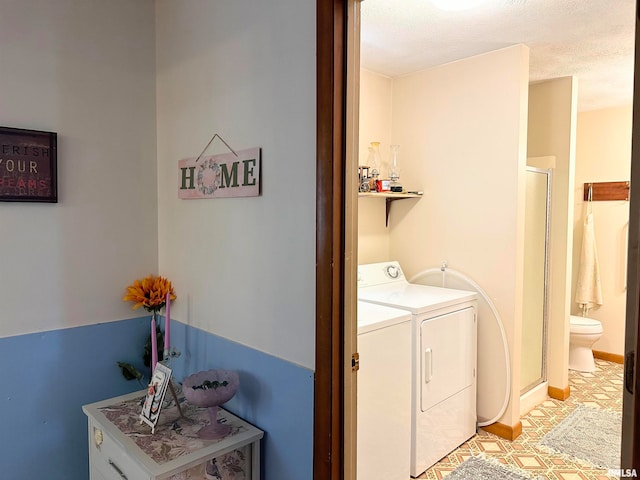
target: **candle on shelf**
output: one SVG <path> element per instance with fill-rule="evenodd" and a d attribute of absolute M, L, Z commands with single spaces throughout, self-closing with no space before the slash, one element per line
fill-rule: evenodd
<path fill-rule="evenodd" d="M 170 344 L 170 304 L 171 298 L 170 292 L 167 292 L 165 305 L 166 305 L 165 331 L 164 336 L 164 354 L 166 358 L 169 354 Z"/>
<path fill-rule="evenodd" d="M 156 317 L 155 313 L 152 314 L 151 329 L 151 345 L 152 349 L 151 368 L 152 372 L 154 371 L 158 360 L 157 344 L 156 327 Z"/>

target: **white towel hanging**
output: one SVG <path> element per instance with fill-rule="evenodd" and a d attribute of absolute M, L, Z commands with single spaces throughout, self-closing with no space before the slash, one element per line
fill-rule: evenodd
<path fill-rule="evenodd" d="M 601 285 L 598 260 L 596 245 L 593 215 L 591 207 L 591 187 L 588 194 L 587 213 L 584 222 L 584 229 L 575 300 L 581 307 L 585 316 L 590 308 L 603 304 L 602 292 Z"/>

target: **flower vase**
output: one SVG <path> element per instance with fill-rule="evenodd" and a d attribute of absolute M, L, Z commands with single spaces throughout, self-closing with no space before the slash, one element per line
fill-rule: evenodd
<path fill-rule="evenodd" d="M 158 321 L 158 311 L 150 311 L 152 318 L 151 316 L 150 332 L 143 350 L 143 361 L 144 365 L 150 368 L 152 374 L 155 367 L 154 358 L 156 363 L 163 360 L 163 348 L 164 338 L 162 330 L 160 328 Z"/>
<path fill-rule="evenodd" d="M 157 312 L 153 311 L 152 315 L 151 326 L 151 345 L 152 349 L 151 366 L 152 373 L 155 369 L 158 360 L 158 353 L 157 330 Z"/>

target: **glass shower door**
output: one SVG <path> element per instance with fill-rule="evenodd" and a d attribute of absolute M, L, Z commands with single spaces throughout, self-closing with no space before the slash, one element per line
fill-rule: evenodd
<path fill-rule="evenodd" d="M 524 285 L 522 337 L 521 393 L 525 393 L 546 380 L 546 346 L 548 263 L 549 224 L 551 181 L 551 171 L 531 167 L 527 167 L 526 177 L 524 275 Z"/>

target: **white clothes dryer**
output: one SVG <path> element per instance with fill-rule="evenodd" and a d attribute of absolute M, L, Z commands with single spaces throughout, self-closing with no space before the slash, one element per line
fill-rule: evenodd
<path fill-rule="evenodd" d="M 476 410 L 477 294 L 473 292 L 413 284 L 407 281 L 397 261 L 358 266 L 358 300 L 406 310 L 411 313 L 411 355 L 412 359 L 410 476 L 416 477 L 467 440 L 476 433 Z"/>
<path fill-rule="evenodd" d="M 359 369 L 357 377 L 357 480 L 407 480 L 410 474 L 409 455 L 411 430 L 410 426 L 411 418 L 411 314 L 407 311 L 359 301 L 357 306 Z"/>

